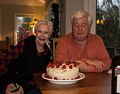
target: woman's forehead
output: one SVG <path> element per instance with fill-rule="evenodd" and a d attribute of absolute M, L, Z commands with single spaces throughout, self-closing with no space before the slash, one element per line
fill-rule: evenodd
<path fill-rule="evenodd" d="M 38 26 L 37 29 L 44 29 L 42 28 L 46 29 L 49 29 L 49 26 L 46 24 L 42 24 Z"/>

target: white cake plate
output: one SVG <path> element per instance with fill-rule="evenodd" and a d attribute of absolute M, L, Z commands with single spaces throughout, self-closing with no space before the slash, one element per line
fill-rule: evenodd
<path fill-rule="evenodd" d="M 82 73 L 79 73 L 79 77 L 77 79 L 69 80 L 58 80 L 47 78 L 45 75 L 45 73 L 43 73 L 42 76 L 43 79 L 47 80 L 52 83 L 57 84 L 72 84 L 78 82 L 80 80 L 84 79 L 85 77 L 86 76 Z"/>

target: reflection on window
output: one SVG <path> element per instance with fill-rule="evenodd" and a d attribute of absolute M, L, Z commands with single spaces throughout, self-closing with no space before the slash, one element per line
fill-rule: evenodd
<path fill-rule="evenodd" d="M 33 27 L 32 18 L 28 17 L 20 17 L 20 16 L 16 18 L 17 31 L 16 29 L 17 33 L 17 42 L 24 39 L 32 34 L 33 34 L 34 30 L 33 32 Z"/>
<path fill-rule="evenodd" d="M 96 14 L 97 12 L 96 17 L 96 33 L 100 35 L 103 39 L 105 43 L 106 46 L 109 47 L 120 47 L 120 0 L 97 0 L 97 9 Z"/>

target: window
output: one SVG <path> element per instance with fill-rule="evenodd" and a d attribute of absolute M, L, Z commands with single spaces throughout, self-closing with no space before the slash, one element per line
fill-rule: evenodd
<path fill-rule="evenodd" d="M 14 45 L 16 45 L 18 41 L 20 41 L 32 34 L 34 34 L 34 24 L 35 26 L 34 18 L 34 14 L 28 14 L 16 13 L 15 16 L 15 24 L 14 39 Z"/>
<path fill-rule="evenodd" d="M 96 14 L 97 12 L 96 17 L 96 33 L 102 37 L 106 46 L 107 47 L 120 48 L 120 0 L 97 0 L 97 7 Z"/>

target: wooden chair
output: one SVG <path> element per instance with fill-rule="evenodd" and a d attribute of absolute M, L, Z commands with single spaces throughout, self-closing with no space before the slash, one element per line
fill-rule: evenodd
<path fill-rule="evenodd" d="M 53 38 L 53 60 L 55 58 L 55 54 L 56 46 L 59 40 L 59 38 Z"/>
<path fill-rule="evenodd" d="M 0 55 L 3 55 L 7 53 L 7 52 L 10 48 L 10 43 L 9 39 L 6 38 L 6 40 L 0 41 Z"/>

